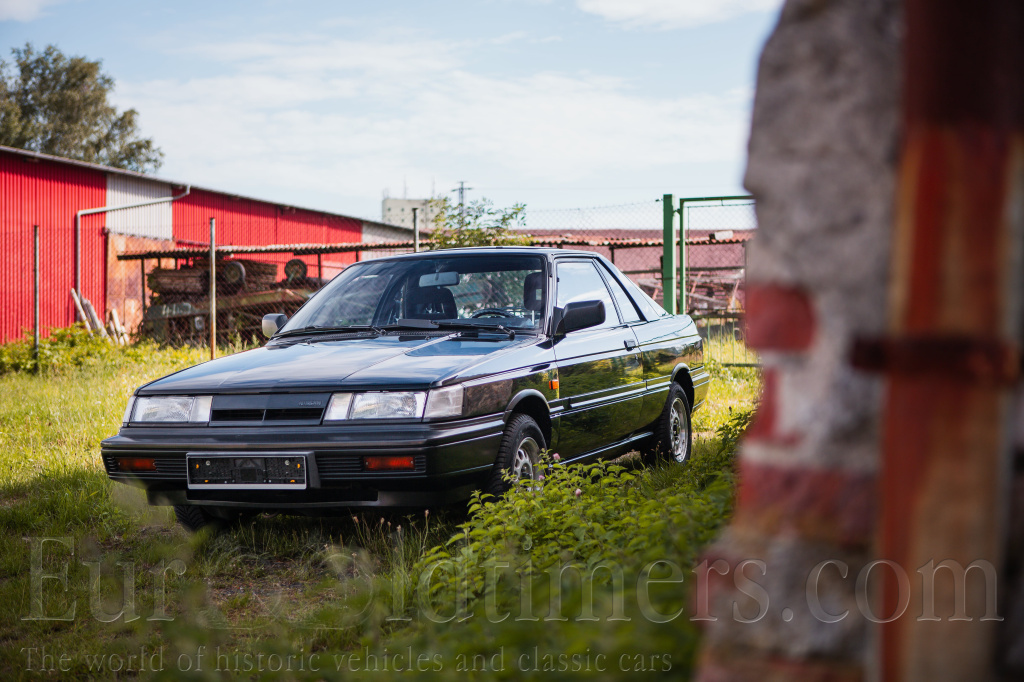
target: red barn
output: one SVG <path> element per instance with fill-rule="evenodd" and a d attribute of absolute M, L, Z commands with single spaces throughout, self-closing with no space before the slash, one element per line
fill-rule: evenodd
<path fill-rule="evenodd" d="M 216 218 L 218 245 L 327 244 L 412 239 L 408 229 L 322 211 L 317 211 L 200 188 L 133 172 L 0 146 L 0 344 L 20 337 L 33 325 L 33 225 L 40 226 L 40 329 L 72 325 L 76 311 L 70 293 L 76 282 L 75 222 L 78 212 L 103 209 L 80 216 L 80 293 L 94 304 L 101 319 L 110 311 L 115 309 L 128 327 L 140 321 L 142 274 L 137 263 L 117 261 L 117 253 L 209 244 L 209 218 Z M 356 258 L 354 253 L 339 253 L 323 261 L 324 277 L 330 277 Z M 265 254 L 254 258 L 279 264 L 279 270 L 291 255 Z M 152 200 L 165 200 L 141 207 L 111 210 Z M 317 258 L 307 257 L 311 266 Z"/>

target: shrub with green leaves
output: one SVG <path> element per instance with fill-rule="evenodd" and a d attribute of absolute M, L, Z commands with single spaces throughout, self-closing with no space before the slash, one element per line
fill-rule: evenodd
<path fill-rule="evenodd" d="M 430 249 L 445 249 L 477 246 L 518 245 L 528 245 L 531 241 L 529 236 L 517 231 L 517 227 L 522 227 L 524 219 L 525 205 L 517 204 L 509 208 L 495 209 L 490 200 L 484 199 L 463 205 L 452 203 L 448 197 L 442 197 L 431 201 L 436 214 L 430 237 Z"/>
<path fill-rule="evenodd" d="M 120 346 L 104 338 L 89 334 L 82 325 L 78 324 L 69 327 L 51 329 L 49 335 L 40 340 L 38 363 L 35 358 L 32 339 L 27 337 L 0 346 L 0 375 L 15 372 L 43 371 L 93 365 L 115 365 L 123 363 L 141 362 L 155 346 L 148 344 Z"/>
<path fill-rule="evenodd" d="M 80 367 L 98 367 L 111 369 L 144 363 L 159 350 L 162 362 L 173 362 L 193 364 L 204 359 L 193 347 L 164 348 L 152 341 L 141 340 L 129 345 L 119 345 L 106 338 L 90 334 L 80 323 L 69 327 L 51 329 L 48 336 L 40 339 L 38 363 L 35 358 L 32 339 L 27 336 L 0 346 L 0 375 L 19 372 L 42 372 L 57 371 Z M 229 345 L 222 348 L 221 354 L 228 354 L 254 347 L 255 343 L 246 343 L 236 336 Z"/>
<path fill-rule="evenodd" d="M 548 677 L 552 674 L 651 672 L 677 678 L 690 670 L 699 634 L 684 612 L 697 557 L 730 516 L 733 494 L 733 459 L 737 441 L 751 416 L 741 411 L 719 429 L 714 439 L 698 443 L 694 457 L 686 465 L 634 471 L 618 464 L 565 465 L 546 455 L 544 480 L 521 482 L 500 500 L 476 495 L 471 504 L 472 515 L 447 543 L 428 550 L 411 573 L 413 581 L 406 585 L 406 602 L 418 625 L 407 639 L 409 646 L 441 655 L 452 678 L 473 670 L 474 655 L 478 666 L 500 653 L 505 669 L 487 669 L 488 676 L 501 678 Z M 599 671 L 592 656 L 603 653 L 606 668 Z M 514 661 L 543 658 L 527 669 Z"/>

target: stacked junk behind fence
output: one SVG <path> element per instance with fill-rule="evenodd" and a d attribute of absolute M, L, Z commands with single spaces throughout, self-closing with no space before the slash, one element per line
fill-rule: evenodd
<path fill-rule="evenodd" d="M 259 333 L 262 316 L 271 310 L 291 315 L 322 285 L 321 279 L 308 277 L 306 263 L 296 257 L 285 264 L 283 278 L 278 279 L 278 264 L 243 258 L 219 259 L 215 267 L 218 340 L 222 342 L 237 338 L 248 341 Z M 210 310 L 210 257 L 194 257 L 180 260 L 177 267 L 157 267 L 147 273 L 146 284 L 151 295 L 143 317 L 142 336 L 172 343 L 205 343 L 208 338 L 207 329 Z"/>
<path fill-rule="evenodd" d="M 290 316 L 344 266 L 336 262 L 341 255 L 346 263 L 413 251 L 413 241 L 401 242 L 251 246 L 217 246 L 215 267 L 216 299 L 216 334 L 218 343 L 260 343 L 262 316 L 272 312 Z M 716 346 L 727 355 L 716 359 L 726 364 L 747 365 L 756 361 L 742 345 L 746 244 L 756 227 L 752 200 L 690 202 L 675 211 L 677 235 L 681 215 L 685 243 L 677 241 L 673 256 L 676 268 L 674 309 L 692 314 L 708 338 L 727 342 Z M 597 252 L 606 257 L 665 307 L 664 205 L 653 201 L 621 206 L 528 212 L 523 232 L 530 235 L 533 245 Z M 135 333 L 139 336 L 174 345 L 203 345 L 209 343 L 210 290 L 211 272 L 208 247 L 193 247 L 119 254 L 118 260 L 142 261 L 141 272 L 145 272 L 142 323 Z M 429 232 L 425 230 L 422 246 L 429 249 Z"/>

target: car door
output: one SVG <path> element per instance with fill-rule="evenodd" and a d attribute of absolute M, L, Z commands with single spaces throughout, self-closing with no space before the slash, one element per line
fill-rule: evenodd
<path fill-rule="evenodd" d="M 574 457 L 623 440 L 635 430 L 639 418 L 644 388 L 642 365 L 635 336 L 630 326 L 622 321 L 605 281 L 592 258 L 563 258 L 556 261 L 556 292 L 555 305 L 560 308 L 573 301 L 600 300 L 605 304 L 606 321 L 597 326 L 572 332 L 556 340 L 554 350 L 558 372 L 559 394 L 563 407 L 560 417 L 558 449 L 562 457 Z"/>
<path fill-rule="evenodd" d="M 619 280 L 612 289 L 627 289 L 640 311 L 646 319 L 633 325 L 641 354 L 646 392 L 640 414 L 638 428 L 645 429 L 652 425 L 660 416 L 664 408 L 675 370 L 680 364 L 689 371 L 703 364 L 700 339 L 693 321 L 686 315 L 671 315 L 659 306 L 626 278 L 610 276 L 611 281 Z"/>

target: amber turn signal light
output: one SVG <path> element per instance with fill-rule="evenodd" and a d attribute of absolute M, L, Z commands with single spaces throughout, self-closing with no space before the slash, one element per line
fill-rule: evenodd
<path fill-rule="evenodd" d="M 413 456 L 370 456 L 363 459 L 365 470 L 372 471 L 414 470 L 415 465 Z"/>
<path fill-rule="evenodd" d="M 555 379 L 549 381 L 549 386 L 551 390 L 558 390 L 559 388 L 559 380 Z"/>
<path fill-rule="evenodd" d="M 128 472 L 157 471 L 154 458 L 132 457 L 122 457 L 118 458 L 119 470 Z"/>

